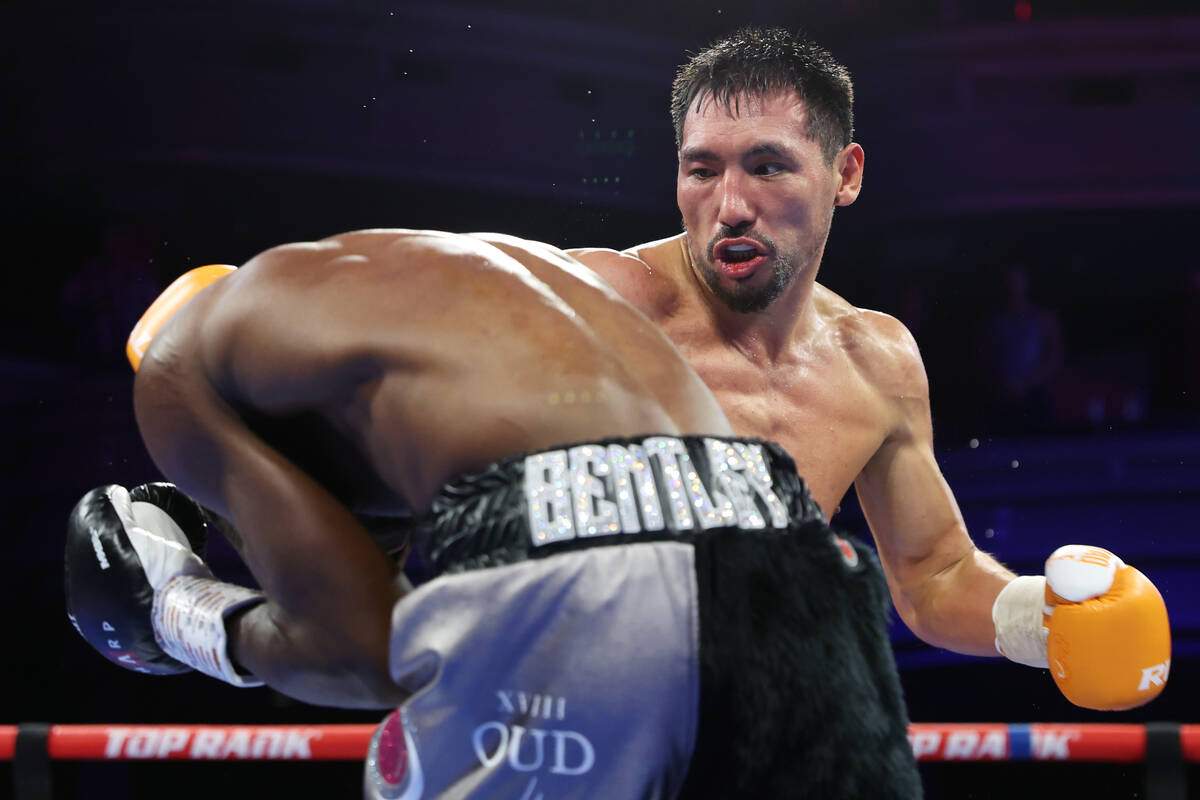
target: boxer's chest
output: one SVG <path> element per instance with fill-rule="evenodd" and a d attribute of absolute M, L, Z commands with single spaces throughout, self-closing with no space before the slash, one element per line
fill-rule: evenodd
<path fill-rule="evenodd" d="M 765 369 L 732 355 L 724 348 L 693 348 L 681 347 L 687 359 L 714 394 L 737 434 L 758 437 L 778 442 L 792 455 L 815 500 L 830 517 L 864 466 L 881 445 L 886 435 L 888 411 L 874 390 L 857 378 L 856 374 L 835 364 L 814 364 Z"/>

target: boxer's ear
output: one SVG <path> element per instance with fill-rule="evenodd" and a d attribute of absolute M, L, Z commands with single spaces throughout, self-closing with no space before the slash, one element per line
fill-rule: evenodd
<path fill-rule="evenodd" d="M 856 200 L 861 189 L 864 166 L 865 153 L 859 144 L 852 142 L 843 148 L 835 158 L 833 167 L 838 179 L 837 191 L 834 201 L 834 206 L 846 206 L 851 204 Z"/>

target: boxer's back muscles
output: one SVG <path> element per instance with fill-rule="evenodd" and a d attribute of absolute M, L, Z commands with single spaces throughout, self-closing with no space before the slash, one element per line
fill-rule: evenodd
<path fill-rule="evenodd" d="M 232 520 L 244 535 L 242 555 L 271 600 L 245 617 L 258 628 L 234 657 L 273 686 L 309 701 L 375 705 L 397 702 L 387 671 L 388 618 L 401 589 L 393 585 L 394 570 L 351 513 L 350 505 L 363 501 L 377 511 L 407 504 L 420 513 L 445 480 L 516 452 L 606 436 L 691 433 L 730 434 L 729 426 L 714 399 L 663 334 L 587 271 L 553 249 L 499 237 L 497 247 L 473 237 L 425 232 L 369 231 L 267 251 L 195 298 L 162 328 L 147 351 L 135 384 L 135 407 L 146 445 L 165 474 L 198 501 Z M 287 455 L 293 450 L 351 473 L 333 487 Z M 363 485 L 370 496 L 339 496 L 338 488 Z M 313 668 L 303 676 L 282 665 L 300 662 Z"/>
<path fill-rule="evenodd" d="M 210 383 L 218 396 L 265 437 L 304 452 L 305 443 L 286 443 L 300 435 L 317 441 L 323 456 L 356 465 L 356 480 L 380 479 L 398 503 L 402 497 L 419 510 L 448 477 L 486 465 L 504 455 L 590 436 L 693 432 L 720 433 L 729 429 L 717 404 L 663 334 L 591 273 L 555 249 L 500 235 L 458 236 L 433 232 L 367 231 L 314 243 L 280 247 L 262 254 L 183 311 L 155 344 L 143 383 L 157 382 L 155 370 Z M 378 485 L 375 498 L 350 498 L 378 506 L 388 501 Z"/>

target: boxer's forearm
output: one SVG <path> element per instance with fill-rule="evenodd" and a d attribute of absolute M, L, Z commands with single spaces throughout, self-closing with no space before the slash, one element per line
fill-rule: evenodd
<path fill-rule="evenodd" d="M 918 637 L 930 644 L 965 654 L 984 656 L 1000 656 L 995 647 L 995 632 L 992 617 L 992 608 L 998 593 L 1016 576 L 985 553 L 973 547 L 965 556 L 926 578 L 916 590 L 897 604 L 905 621 Z"/>
<path fill-rule="evenodd" d="M 313 631 L 310 627 L 291 619 L 275 604 L 268 602 L 228 619 L 226 624 L 230 657 L 239 668 L 260 679 L 273 689 L 307 703 L 348 708 L 389 708 L 398 706 L 406 696 L 390 679 L 385 664 L 380 664 L 367 653 L 356 654 L 335 643 L 338 638 L 327 631 Z"/>

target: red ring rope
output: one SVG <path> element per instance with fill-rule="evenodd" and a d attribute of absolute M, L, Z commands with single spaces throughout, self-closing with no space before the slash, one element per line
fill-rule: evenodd
<path fill-rule="evenodd" d="M 60 760 L 358 760 L 364 758 L 375 724 L 291 725 L 97 725 L 51 725 L 48 740 L 49 757 Z M 1144 760 L 1146 747 L 1146 726 L 1139 724 L 1095 724 L 912 723 L 908 737 L 920 762 L 1050 760 L 1131 763 Z M 1181 748 L 1185 761 L 1200 763 L 1200 725 L 1180 725 Z M 13 759 L 17 726 L 0 724 L 0 762 Z"/>

